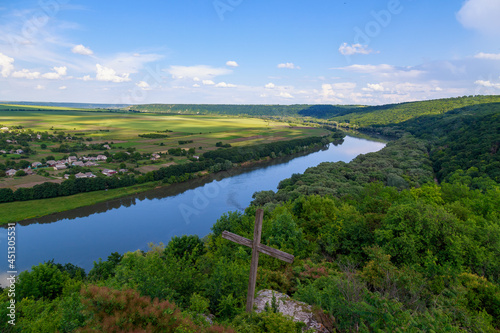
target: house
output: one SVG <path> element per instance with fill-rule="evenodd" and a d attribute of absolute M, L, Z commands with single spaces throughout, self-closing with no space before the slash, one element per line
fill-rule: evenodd
<path fill-rule="evenodd" d="M 70 163 L 76 162 L 78 160 L 76 156 L 69 156 L 67 162 Z"/>
<path fill-rule="evenodd" d="M 34 162 L 31 164 L 33 168 L 37 168 L 37 167 L 42 165 L 42 163 L 40 162 Z"/>
<path fill-rule="evenodd" d="M 198 160 L 199 160 L 199 156 L 195 155 L 193 155 L 193 158 L 197 159 Z"/>
<path fill-rule="evenodd" d="M 4 150 L 0 150 L 0 153 L 4 154 L 8 153 Z"/>
<path fill-rule="evenodd" d="M 67 168 L 65 164 L 57 164 L 54 166 L 54 170 L 62 170 Z"/>
<path fill-rule="evenodd" d="M 107 144 L 104 144 L 103 147 L 109 150 L 110 149 L 112 148 Z"/>
<path fill-rule="evenodd" d="M 155 153 L 151 155 L 153 156 L 153 157 L 157 159 L 159 159 L 161 156 L 159 154 Z"/>
<path fill-rule="evenodd" d="M 31 168 L 29 167 L 22 170 L 27 174 L 25 175 L 31 175 L 35 173 L 31 170 Z"/>
<path fill-rule="evenodd" d="M 88 161 L 89 162 L 85 162 L 84 165 L 84 166 L 89 167 L 93 166 L 97 166 L 100 165 L 94 162 Z"/>
<path fill-rule="evenodd" d="M 95 178 L 98 177 L 91 172 L 87 172 L 84 174 L 88 177 L 86 178 Z"/>
<path fill-rule="evenodd" d="M 75 174 L 75 178 L 87 178 L 86 174 L 84 173 L 80 173 L 82 172 Z"/>
<path fill-rule="evenodd" d="M 96 160 L 100 161 L 99 160 L 105 161 L 107 160 L 107 156 L 103 155 L 98 155 Z"/>
<path fill-rule="evenodd" d="M 0 130 L 7 131 L 10 129 L 7 127 L 3 127 L 1 128 L 0 129 Z"/>
<path fill-rule="evenodd" d="M 17 149 L 16 152 L 16 154 L 22 154 L 25 152 L 21 149 Z"/>
<path fill-rule="evenodd" d="M 9 176 L 14 176 L 17 171 L 18 170 L 10 169 L 6 171 L 6 175 Z"/>
<path fill-rule="evenodd" d="M 128 169 L 119 169 L 118 172 L 125 173 L 129 172 L 128 171 Z"/>
<path fill-rule="evenodd" d="M 9 143 L 13 143 L 13 141 L 9 139 L 7 139 L 6 142 Z"/>
<path fill-rule="evenodd" d="M 71 174 L 64 174 L 64 178 L 67 179 L 69 179 L 70 175 Z"/>
<path fill-rule="evenodd" d="M 112 175 L 117 173 L 117 171 L 115 170 L 104 169 L 103 168 L 102 173 L 105 175 L 109 177 L 109 176 L 113 176 Z"/>
<path fill-rule="evenodd" d="M 46 165 L 52 167 L 56 165 L 56 161 L 54 160 L 48 160 L 47 162 L 46 160 Z"/>
<path fill-rule="evenodd" d="M 75 161 L 77 162 L 73 162 L 72 165 L 75 166 L 79 166 L 83 167 L 85 164 L 84 162 L 80 161 Z"/>
<path fill-rule="evenodd" d="M 43 137 L 39 134 L 36 135 L 36 136 L 38 140 L 41 140 L 42 138 Z"/>

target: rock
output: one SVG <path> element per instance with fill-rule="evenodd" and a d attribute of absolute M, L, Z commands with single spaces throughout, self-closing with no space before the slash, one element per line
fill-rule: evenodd
<path fill-rule="evenodd" d="M 291 299 L 288 295 L 278 292 L 270 290 L 260 290 L 257 294 L 257 296 L 254 301 L 254 305 L 257 313 L 264 311 L 267 303 L 269 307 L 271 307 L 273 295 L 273 292 L 278 304 L 278 312 L 291 317 L 296 322 L 300 321 L 306 324 L 305 330 L 312 329 L 319 333 L 324 333 L 329 332 L 322 323 L 319 322 L 311 306 L 305 303 Z"/>

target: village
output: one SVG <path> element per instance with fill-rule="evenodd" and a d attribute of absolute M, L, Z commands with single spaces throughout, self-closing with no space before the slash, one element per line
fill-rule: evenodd
<path fill-rule="evenodd" d="M 136 165 L 139 160 L 149 160 L 149 164 L 161 160 L 162 152 L 147 154 L 134 153 L 134 149 L 128 149 L 128 151 L 118 152 L 120 157 L 114 162 L 113 153 L 108 152 L 113 148 L 110 144 L 104 143 L 99 146 L 106 151 L 98 154 L 90 153 L 79 156 L 75 153 L 68 156 L 64 155 L 57 160 L 53 154 L 39 154 L 30 147 L 29 141 L 40 143 L 40 148 L 47 148 L 50 143 L 41 143 L 54 139 L 56 136 L 49 136 L 45 133 L 29 133 L 32 131 L 21 128 L 11 128 L 4 126 L 0 128 L 0 158 L 0 177 L 23 177 L 25 184 L 31 176 L 43 176 L 58 179 L 83 178 L 95 178 L 99 175 L 110 177 L 114 175 L 125 174 L 129 172 L 141 173 L 133 168 L 127 168 L 127 160 L 124 156 L 132 157 Z M 81 137 L 77 138 L 67 136 L 60 138 L 55 142 L 63 144 L 77 141 L 83 141 Z M 39 155 L 39 159 L 31 162 L 27 159 L 33 159 L 34 155 Z M 110 164 L 115 162 L 120 164 L 113 169 Z"/>

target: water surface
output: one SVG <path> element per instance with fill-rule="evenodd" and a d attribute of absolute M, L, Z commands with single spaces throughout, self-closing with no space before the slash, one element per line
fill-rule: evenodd
<path fill-rule="evenodd" d="M 45 217 L 21 222 L 16 225 L 16 262 L 18 271 L 28 269 L 33 265 L 53 259 L 62 264 L 69 262 L 82 267 L 88 271 L 99 258 L 105 259 L 112 251 L 122 253 L 139 249 L 146 250 L 149 243 L 167 243 L 172 237 L 187 234 L 196 234 L 202 237 L 209 233 L 211 227 L 223 213 L 236 210 L 241 211 L 248 206 L 252 199 L 252 193 L 263 190 L 276 190 L 279 182 L 295 173 L 302 173 L 309 167 L 315 166 L 322 162 L 350 161 L 358 155 L 381 150 L 386 144 L 347 136 L 343 144 L 336 146 L 331 143 L 327 149 L 312 153 L 305 156 L 293 157 L 268 164 L 224 173 L 190 181 L 184 184 L 177 184 L 136 195 Z M 7 231 L 4 226 L 0 231 L 0 249 L 7 254 Z M 5 256 L 0 265 L 2 272 L 7 272 L 7 262 Z"/>

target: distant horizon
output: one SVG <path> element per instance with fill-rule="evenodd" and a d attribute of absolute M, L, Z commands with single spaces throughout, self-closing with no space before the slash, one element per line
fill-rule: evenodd
<path fill-rule="evenodd" d="M 51 102 L 43 101 L 4 101 L 0 100 L 0 104 L 10 104 L 14 105 L 18 102 L 21 106 L 24 103 L 31 103 L 29 105 L 38 105 L 42 106 L 44 104 L 76 104 L 99 105 L 129 106 L 150 105 L 170 105 L 168 104 L 177 105 L 241 105 L 280 105 L 284 106 L 301 105 L 322 105 L 345 106 L 380 106 L 394 104 L 421 102 L 444 99 L 449 99 L 473 96 L 500 96 L 500 94 L 492 94 L 490 95 L 471 95 L 455 96 L 440 98 L 436 98 L 420 100 L 414 100 L 396 103 L 375 104 L 371 105 L 367 104 L 340 104 L 318 103 L 314 104 L 302 103 L 280 104 L 250 103 L 244 103 L 240 104 L 234 103 L 176 103 L 162 102 L 140 103 L 135 104 L 119 103 L 104 103 L 82 102 L 59 102 L 49 101 Z"/>

